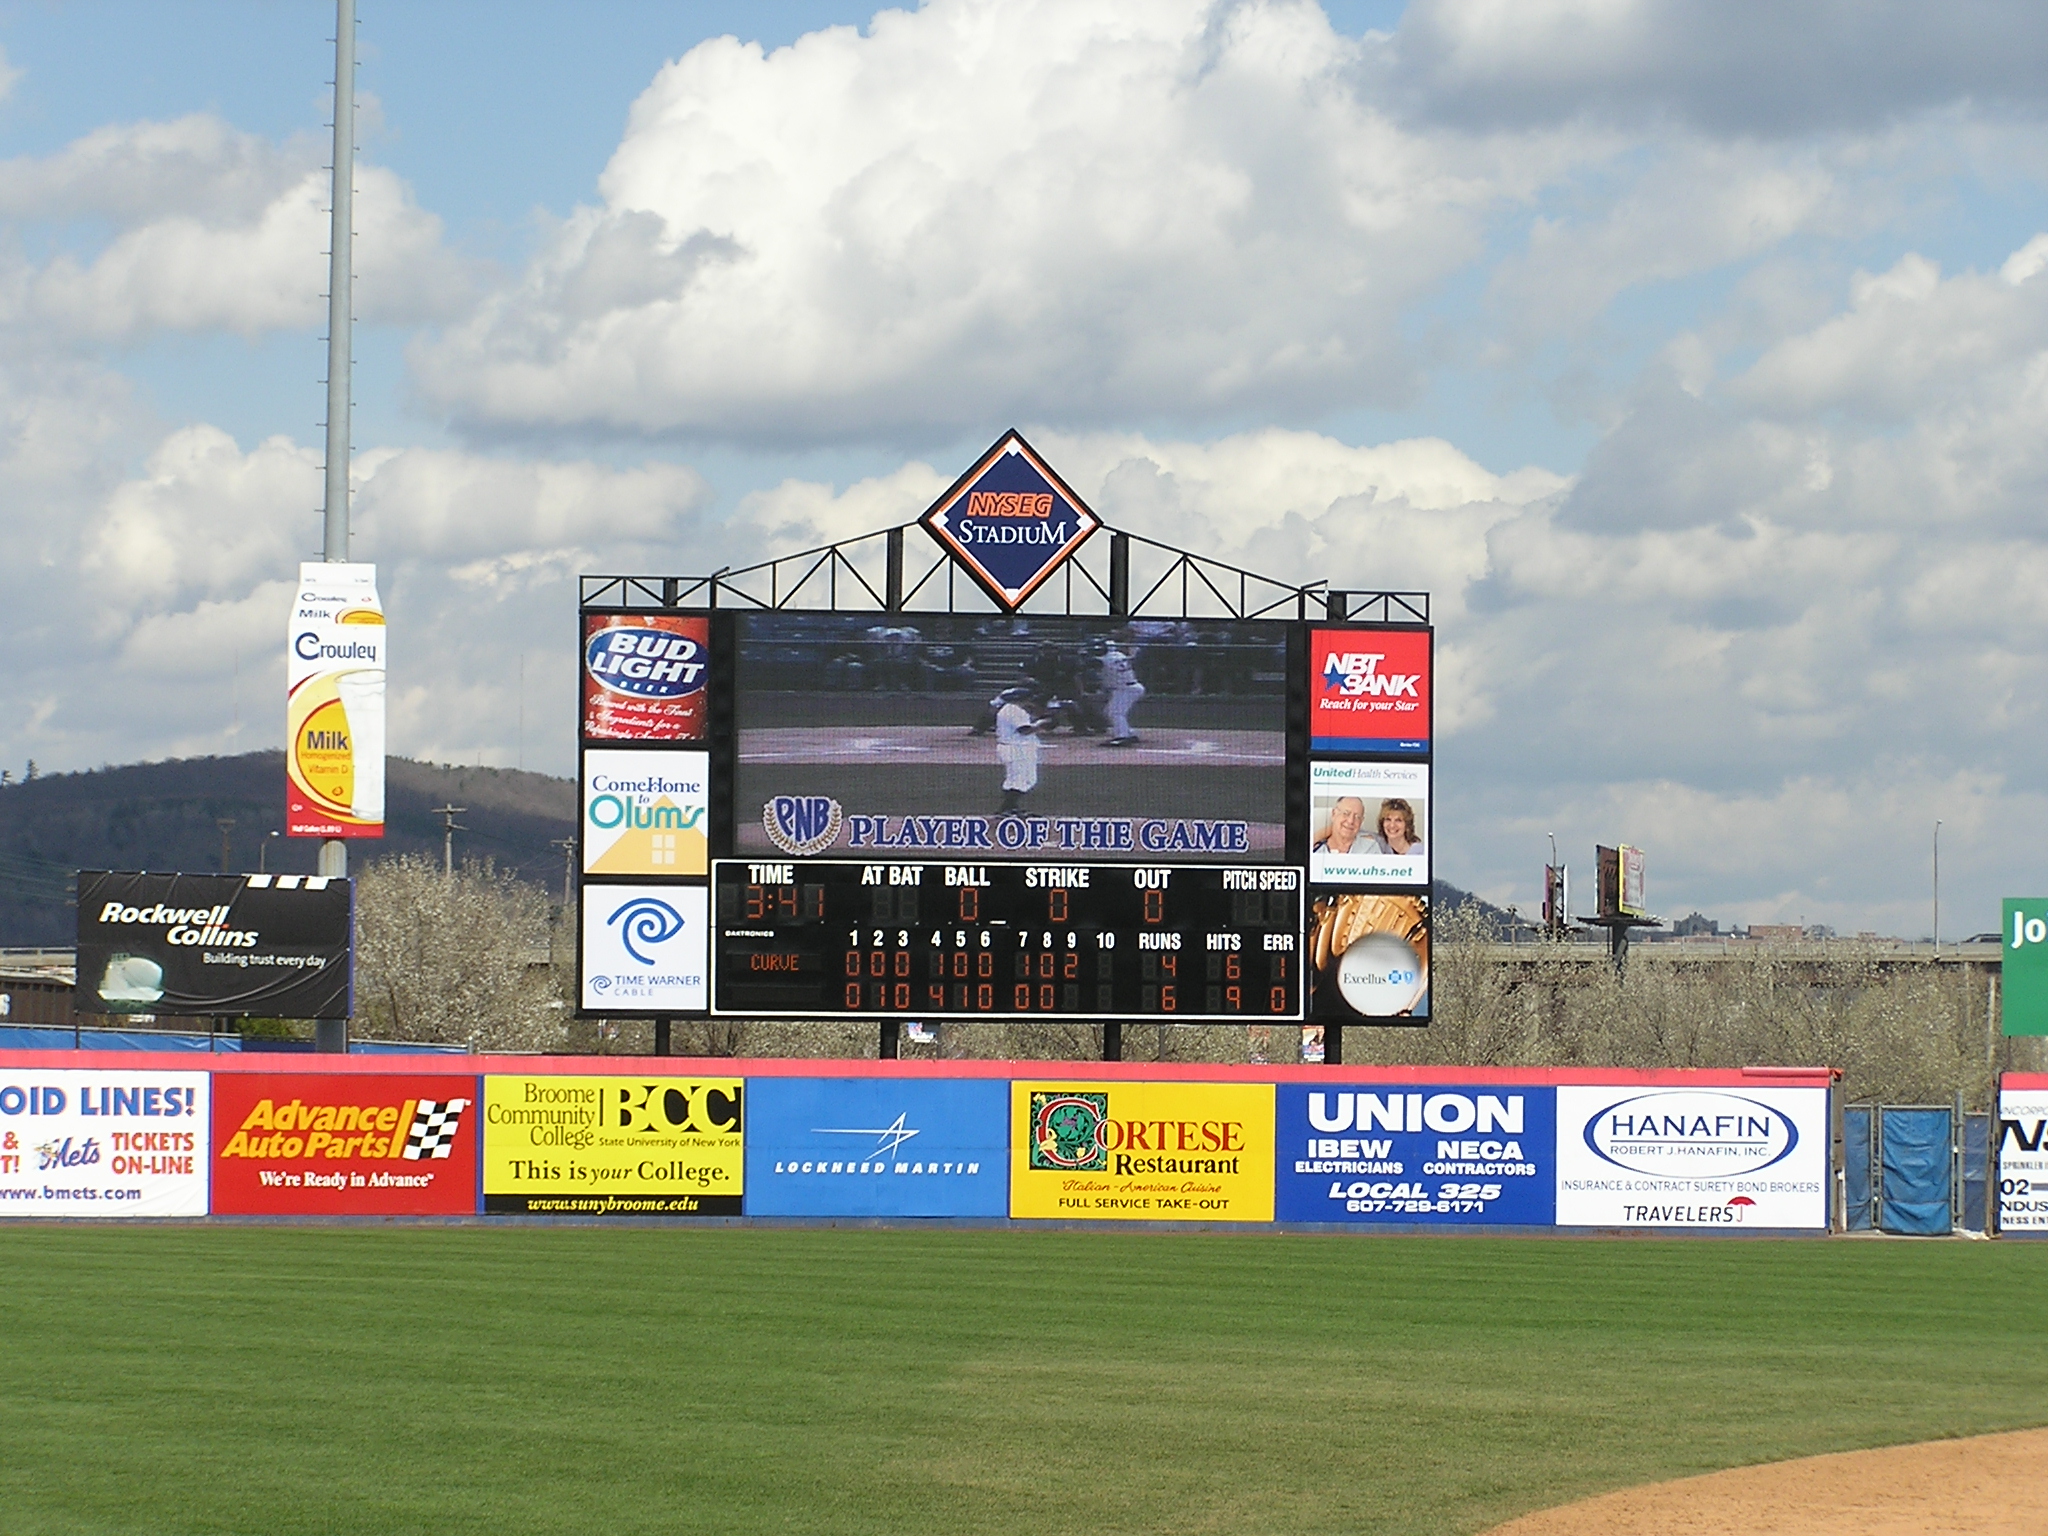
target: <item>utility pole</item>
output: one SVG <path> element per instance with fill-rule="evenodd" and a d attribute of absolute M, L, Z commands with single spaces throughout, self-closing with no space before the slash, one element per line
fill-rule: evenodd
<path fill-rule="evenodd" d="M 432 814 L 442 815 L 444 822 L 444 878 L 452 881 L 452 838 L 455 831 L 468 829 L 457 824 L 454 820 L 455 816 L 466 812 L 467 808 L 455 806 L 451 803 L 432 809 Z"/>
<path fill-rule="evenodd" d="M 1939 831 L 1942 824 L 1941 820 L 1936 820 L 1933 837 L 1933 943 L 1936 957 L 1939 953 Z"/>
<path fill-rule="evenodd" d="M 563 850 L 564 858 L 564 870 L 562 908 L 565 915 L 570 905 L 576 840 L 570 839 L 551 840 L 551 846 L 557 847 Z"/>
<path fill-rule="evenodd" d="M 223 874 L 229 873 L 231 864 L 230 841 L 230 834 L 237 822 L 231 817 L 217 818 L 217 825 L 221 834 L 221 870 Z"/>
<path fill-rule="evenodd" d="M 336 0 L 336 25 L 330 249 L 326 447 L 323 561 L 338 564 L 350 560 L 349 514 L 352 363 L 352 254 L 353 124 L 356 27 L 354 0 Z M 318 872 L 326 877 L 348 876 L 347 843 L 341 839 L 326 839 L 319 848 Z M 347 1019 L 315 1021 L 316 1051 L 346 1053 Z"/>

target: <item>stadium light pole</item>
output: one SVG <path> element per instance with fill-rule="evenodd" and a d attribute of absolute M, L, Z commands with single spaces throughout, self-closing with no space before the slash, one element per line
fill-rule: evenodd
<path fill-rule="evenodd" d="M 1942 822 L 1938 818 L 1934 826 L 1932 871 L 1933 881 L 1932 908 L 1933 945 L 1937 958 L 1939 950 L 1939 832 Z"/>
<path fill-rule="evenodd" d="M 323 560 L 328 563 L 348 562 L 350 555 L 349 500 L 351 435 L 353 95 L 355 64 L 355 0 L 336 0 L 336 19 L 328 332 L 328 362 Z M 332 877 L 348 876 L 348 852 L 345 840 L 334 838 L 321 842 L 318 873 Z M 346 1053 L 347 1019 L 315 1021 L 316 1051 Z"/>

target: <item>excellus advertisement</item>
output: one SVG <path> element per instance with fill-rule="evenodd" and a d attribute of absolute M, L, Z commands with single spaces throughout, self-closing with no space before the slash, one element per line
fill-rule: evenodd
<path fill-rule="evenodd" d="M 184 1072 L 0 1069 L 0 1215 L 54 1217 L 177 1217 L 206 1215 L 208 1205 L 207 1142 L 210 1098 L 207 1072 Z"/>
<path fill-rule="evenodd" d="M 1011 1084 L 1011 1216 L 1022 1218 L 1269 1221 L 1274 1217 L 1274 1087 L 1270 1084 L 1016 1081 Z"/>
<path fill-rule="evenodd" d="M 491 1075 L 485 1079 L 484 1209 L 488 1212 L 608 1215 L 740 1215 L 744 1182 L 744 1084 L 740 1078 L 515 1076 Z"/>

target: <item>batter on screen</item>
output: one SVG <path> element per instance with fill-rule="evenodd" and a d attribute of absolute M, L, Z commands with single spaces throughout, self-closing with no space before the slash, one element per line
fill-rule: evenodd
<path fill-rule="evenodd" d="M 996 697 L 996 755 L 1004 769 L 1003 796 L 1000 814 L 1020 813 L 1023 797 L 1035 788 L 1038 780 L 1041 746 L 1038 734 L 1041 722 L 1033 711 L 1034 695 L 1030 688 L 1018 687 L 1005 690 Z"/>

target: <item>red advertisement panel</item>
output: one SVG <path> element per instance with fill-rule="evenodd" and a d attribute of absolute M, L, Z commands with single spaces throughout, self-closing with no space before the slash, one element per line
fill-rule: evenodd
<path fill-rule="evenodd" d="M 695 740 L 703 738 L 707 725 L 709 619 L 703 615 L 645 614 L 586 615 L 584 621 L 582 676 L 583 733 L 587 738 L 603 740 Z"/>
<path fill-rule="evenodd" d="M 348 1215 L 472 1214 L 478 1210 L 478 1079 L 472 1076 L 265 1073 L 216 1073 L 214 1083 L 212 1210 L 217 1214 Z"/>
<path fill-rule="evenodd" d="M 1334 627 L 1312 629 L 1310 652 L 1310 734 L 1312 750 L 1422 755 L 1430 751 L 1432 631 Z"/>

